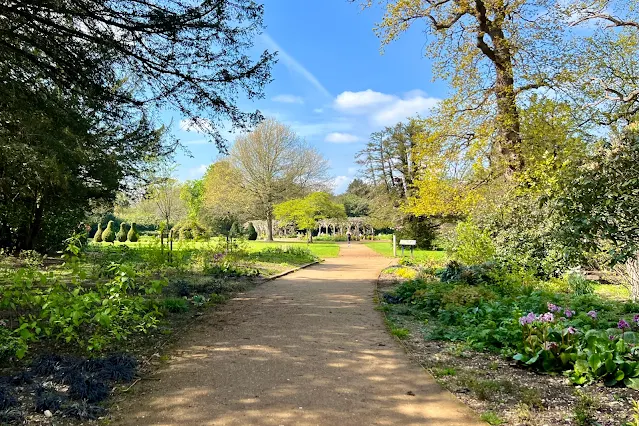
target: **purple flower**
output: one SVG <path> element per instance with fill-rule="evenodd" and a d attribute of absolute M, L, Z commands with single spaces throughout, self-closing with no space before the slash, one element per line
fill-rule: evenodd
<path fill-rule="evenodd" d="M 617 325 L 618 328 L 623 330 L 626 329 L 630 328 L 630 324 L 626 321 L 624 319 L 620 319 Z"/>
<path fill-rule="evenodd" d="M 552 312 L 559 312 L 561 311 L 561 307 L 558 306 L 549 302 L 548 301 L 547 306 L 549 311 Z"/>
<path fill-rule="evenodd" d="M 616 336 L 614 335 L 609 335 L 609 340 L 611 340 L 611 341 L 616 339 Z"/>
<path fill-rule="evenodd" d="M 572 334 L 571 335 L 576 333 L 577 331 L 574 327 L 570 326 L 567 330 L 568 334 Z"/>
<path fill-rule="evenodd" d="M 633 321 L 636 323 L 639 323 L 639 314 L 638 314 L 633 317 Z"/>
<path fill-rule="evenodd" d="M 549 312 L 544 314 L 540 317 L 540 321 L 543 322 L 553 322 L 554 320 L 554 315 L 551 313 Z"/>
<path fill-rule="evenodd" d="M 594 320 L 598 319 L 597 318 L 597 312 L 593 310 L 592 310 L 587 313 L 588 317 L 589 316 Z"/>
<path fill-rule="evenodd" d="M 576 312 L 569 309 L 565 309 L 564 312 L 565 317 L 567 318 L 571 318 L 575 313 Z"/>
<path fill-rule="evenodd" d="M 523 325 L 532 324 L 537 318 L 537 317 L 534 313 L 530 312 L 525 316 L 520 317 L 519 320 L 520 325 L 525 326 Z"/>

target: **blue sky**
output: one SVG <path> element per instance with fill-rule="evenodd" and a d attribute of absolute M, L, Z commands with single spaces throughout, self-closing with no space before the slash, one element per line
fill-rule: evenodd
<path fill-rule="evenodd" d="M 343 0 L 264 0 L 266 33 L 256 41 L 256 48 L 279 51 L 279 61 L 273 70 L 274 81 L 267 87 L 265 98 L 254 102 L 240 101 L 240 106 L 247 109 L 260 109 L 264 114 L 291 126 L 298 134 L 320 150 L 331 163 L 331 173 L 335 178 L 335 193 L 341 193 L 356 175 L 355 153 L 362 148 L 370 133 L 419 113 L 424 116 L 439 99 L 445 97 L 447 88 L 444 82 L 432 82 L 431 61 L 424 56 L 425 36 L 421 27 L 414 27 L 398 41 L 387 47 L 384 54 L 380 55 L 380 43 L 373 31 L 374 24 L 382 17 L 382 10 L 375 8 L 362 11 L 359 5 Z M 164 119 L 173 122 L 172 131 L 191 153 L 178 153 L 178 177 L 183 180 L 198 178 L 202 176 L 207 166 L 219 157 L 214 145 L 180 121 L 180 117 L 167 114 Z M 235 135 L 227 133 L 230 146 Z"/>

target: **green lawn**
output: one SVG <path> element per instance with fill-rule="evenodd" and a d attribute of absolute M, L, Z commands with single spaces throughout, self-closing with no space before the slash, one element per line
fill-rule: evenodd
<path fill-rule="evenodd" d="M 314 242 L 310 244 L 304 241 L 298 241 L 293 240 L 289 241 L 276 241 L 272 242 L 260 241 L 247 241 L 241 244 L 246 244 L 248 252 L 253 252 L 261 250 L 268 247 L 275 247 L 294 246 L 308 248 L 312 253 L 321 258 L 337 257 L 339 253 L 339 246 L 333 242 Z M 184 243 L 178 241 L 174 242 L 174 250 L 183 247 L 191 249 L 196 249 L 216 244 L 215 239 L 208 241 L 188 241 Z M 122 243 L 116 242 L 115 245 L 127 245 L 133 247 L 141 247 L 154 241 L 157 244 L 156 240 L 149 237 L 143 237 L 139 243 L 132 243 L 128 242 Z"/>
<path fill-rule="evenodd" d="M 302 241 L 269 242 L 263 241 L 248 241 L 248 251 L 258 251 L 264 248 L 273 247 L 294 246 L 308 248 L 312 253 L 321 258 L 337 257 L 339 253 L 339 247 L 336 243 L 330 242 L 314 242 L 310 244 Z"/>
<path fill-rule="evenodd" d="M 442 251 L 437 251 L 418 249 L 414 249 L 414 257 L 416 261 L 433 260 L 446 260 L 446 252 Z M 393 257 L 393 251 L 392 242 L 366 242 L 365 245 L 377 252 L 387 257 Z M 405 248 L 405 256 L 410 257 L 410 250 Z M 401 257 L 401 249 L 398 245 L 397 252 L 398 257 Z"/>

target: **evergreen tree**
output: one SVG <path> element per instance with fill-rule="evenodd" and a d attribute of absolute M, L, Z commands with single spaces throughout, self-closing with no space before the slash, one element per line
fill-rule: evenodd
<path fill-rule="evenodd" d="M 257 240 L 258 235 L 256 230 L 252 222 L 249 222 L 246 232 L 248 240 L 253 241 Z"/>
<path fill-rule="evenodd" d="M 98 243 L 102 242 L 102 237 L 103 229 L 102 231 L 101 223 L 99 223 L 98 226 L 97 230 L 93 238 L 94 242 Z"/>
<path fill-rule="evenodd" d="M 114 222 L 113 221 L 109 221 L 106 228 L 102 233 L 102 240 L 105 242 L 113 243 L 115 241 L 116 235 L 116 234 L 113 228 L 114 224 Z"/>
<path fill-rule="evenodd" d="M 127 238 L 127 226 L 125 222 L 123 222 L 120 224 L 120 228 L 118 233 L 117 234 L 117 240 L 120 242 L 126 242 Z"/>
<path fill-rule="evenodd" d="M 137 231 L 135 222 L 134 221 L 131 225 L 131 227 L 127 235 L 128 241 L 133 242 L 137 242 L 139 239 L 139 235 Z"/>

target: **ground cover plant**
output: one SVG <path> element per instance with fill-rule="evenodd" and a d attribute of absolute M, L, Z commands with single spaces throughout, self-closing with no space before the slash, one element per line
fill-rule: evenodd
<path fill-rule="evenodd" d="M 415 351 L 415 356 L 446 386 L 454 392 L 469 392 L 462 397 L 479 411 L 493 413 L 485 418 L 499 418 L 502 424 L 537 424 L 534 419 L 560 416 L 575 424 L 623 424 L 631 419 L 632 399 L 639 397 L 639 353 L 636 345 L 639 317 L 639 303 L 597 295 L 594 284 L 584 285 L 585 279 L 570 275 L 550 280 L 544 280 L 489 263 L 471 267 L 452 261 L 443 268 L 412 268 L 418 277 L 403 279 L 397 285 L 398 274 L 382 276 L 390 286 L 383 288 L 380 294 L 380 309 L 386 312 L 392 333 L 401 338 Z M 528 388 L 544 387 L 550 384 L 551 391 L 537 395 L 538 403 L 531 402 Z M 583 403 L 582 398 L 596 398 L 597 407 Z M 582 397 L 575 393 L 581 386 L 586 386 Z M 511 380 L 513 375 L 518 378 L 520 385 Z M 519 404 L 519 410 L 512 409 Z"/>
<path fill-rule="evenodd" d="M 257 243 L 236 239 L 229 248 L 225 238 L 202 241 L 180 240 L 174 243 L 169 257 L 169 246 L 160 244 L 157 238 L 145 237 L 140 242 L 89 242 L 80 236 L 69 240 L 61 258 L 24 254 L 21 258 L 3 257 L 0 262 L 0 356 L 2 362 L 0 395 L 5 401 L 0 409 L 2 423 L 18 424 L 26 419 L 39 419 L 47 409 L 57 418 L 95 419 L 107 413 L 104 402 L 116 383 L 130 382 L 133 377 L 129 373 L 106 380 L 100 379 L 104 373 L 83 370 L 85 365 L 108 365 L 118 359 L 108 354 L 128 352 L 134 355 L 121 355 L 133 359 L 147 356 L 188 322 L 196 319 L 200 312 L 225 301 L 235 293 L 254 286 L 257 278 L 320 260 L 305 244 Z M 323 244 L 316 251 L 337 255 L 336 244 Z M 81 376 L 68 376 L 73 369 L 83 372 Z M 42 354 L 61 354 L 44 358 Z M 52 366 L 44 372 L 44 364 Z M 23 383 L 14 377 L 25 378 Z"/>

